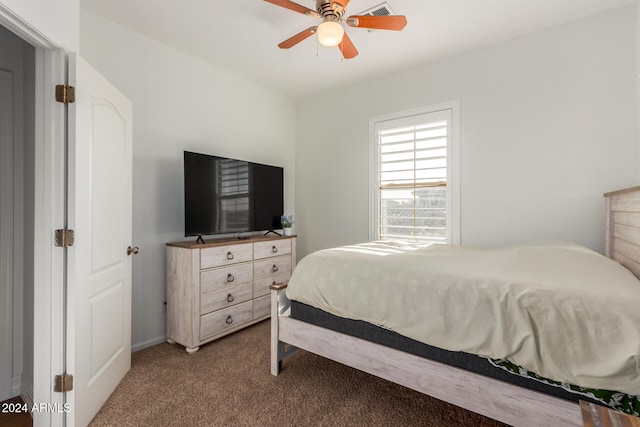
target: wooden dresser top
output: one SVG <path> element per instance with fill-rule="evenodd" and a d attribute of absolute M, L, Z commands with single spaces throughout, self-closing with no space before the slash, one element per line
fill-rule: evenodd
<path fill-rule="evenodd" d="M 226 238 L 217 238 L 206 240 L 204 244 L 198 243 L 194 240 L 177 242 L 172 242 L 165 244 L 168 246 L 190 249 L 198 249 L 221 246 L 225 246 L 237 244 L 241 244 L 279 240 L 291 239 L 297 237 L 295 234 L 290 236 L 252 236 L 245 238 L 230 237 Z"/>

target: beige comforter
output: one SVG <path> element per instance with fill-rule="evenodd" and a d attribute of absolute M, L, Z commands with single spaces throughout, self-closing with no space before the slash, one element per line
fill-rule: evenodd
<path fill-rule="evenodd" d="M 565 243 L 536 244 L 495 249 L 473 249 L 449 246 L 425 246 L 385 242 L 372 242 L 319 251 L 302 259 L 295 269 L 287 290 L 287 297 L 342 317 L 367 321 L 436 347 L 508 360 L 544 377 L 584 387 L 612 390 L 640 396 L 640 282 L 626 269 L 617 263 L 577 244 Z"/>

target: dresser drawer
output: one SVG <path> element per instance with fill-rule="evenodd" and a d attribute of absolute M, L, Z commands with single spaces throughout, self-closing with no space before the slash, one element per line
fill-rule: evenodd
<path fill-rule="evenodd" d="M 253 313 L 253 301 L 249 301 L 224 309 L 220 310 L 201 316 L 200 321 L 200 339 L 203 340 L 223 332 L 228 329 L 235 328 L 252 320 Z"/>
<path fill-rule="evenodd" d="M 244 283 L 251 282 L 253 278 L 253 268 L 251 263 L 230 266 L 203 271 L 200 274 L 200 289 L 201 293 L 214 291 L 226 287 L 239 285 Z"/>
<path fill-rule="evenodd" d="M 282 274 L 291 274 L 292 268 L 292 263 L 290 254 L 285 256 L 277 257 L 254 262 L 253 267 L 254 265 L 254 280 L 265 278 L 273 278 Z"/>
<path fill-rule="evenodd" d="M 244 262 L 252 260 L 253 252 L 253 246 L 250 242 L 243 244 L 231 245 L 206 248 L 200 250 L 200 268 L 203 269 Z"/>
<path fill-rule="evenodd" d="M 257 319 L 266 316 L 270 315 L 270 311 L 271 295 L 264 296 L 254 299 L 253 304 L 253 319 Z"/>
<path fill-rule="evenodd" d="M 283 282 L 287 282 L 291 276 L 291 272 L 287 272 L 270 277 L 266 277 L 254 280 L 253 285 L 253 296 L 254 298 L 265 295 L 270 294 L 270 286 L 277 283 Z"/>
<path fill-rule="evenodd" d="M 245 283 L 245 284 L 233 286 L 219 291 L 202 293 L 200 298 L 201 306 L 200 314 L 206 314 L 212 311 L 232 306 L 252 299 L 253 292 L 251 283 Z"/>
<path fill-rule="evenodd" d="M 291 239 L 284 239 L 282 240 L 275 240 L 263 242 L 258 242 L 254 243 L 254 259 L 261 259 L 276 256 L 290 254 L 292 248 Z"/>

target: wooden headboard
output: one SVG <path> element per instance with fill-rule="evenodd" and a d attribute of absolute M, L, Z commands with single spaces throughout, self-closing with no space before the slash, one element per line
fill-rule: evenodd
<path fill-rule="evenodd" d="M 640 186 L 629 188 L 604 194 L 606 203 L 605 246 L 605 255 L 617 261 L 631 271 L 640 279 Z"/>

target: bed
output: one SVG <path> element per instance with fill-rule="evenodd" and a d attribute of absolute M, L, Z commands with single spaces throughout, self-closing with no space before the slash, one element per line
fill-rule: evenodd
<path fill-rule="evenodd" d="M 604 403 L 589 391 L 608 391 L 610 401 L 619 404 L 622 399 L 632 411 L 639 406 L 636 396 L 640 395 L 640 270 L 640 186 L 606 194 L 606 258 L 577 244 L 562 242 L 548 242 L 493 249 L 446 247 L 434 248 L 405 244 L 374 242 L 322 251 L 305 258 L 295 270 L 290 283 L 272 285 L 271 372 L 277 376 L 285 358 L 298 347 L 511 425 L 582 426 L 578 399 Z M 388 261 L 399 269 L 394 273 L 381 266 Z M 428 313 L 427 317 L 415 317 L 420 310 Z M 428 278 L 422 271 L 423 266 L 431 269 Z"/>

